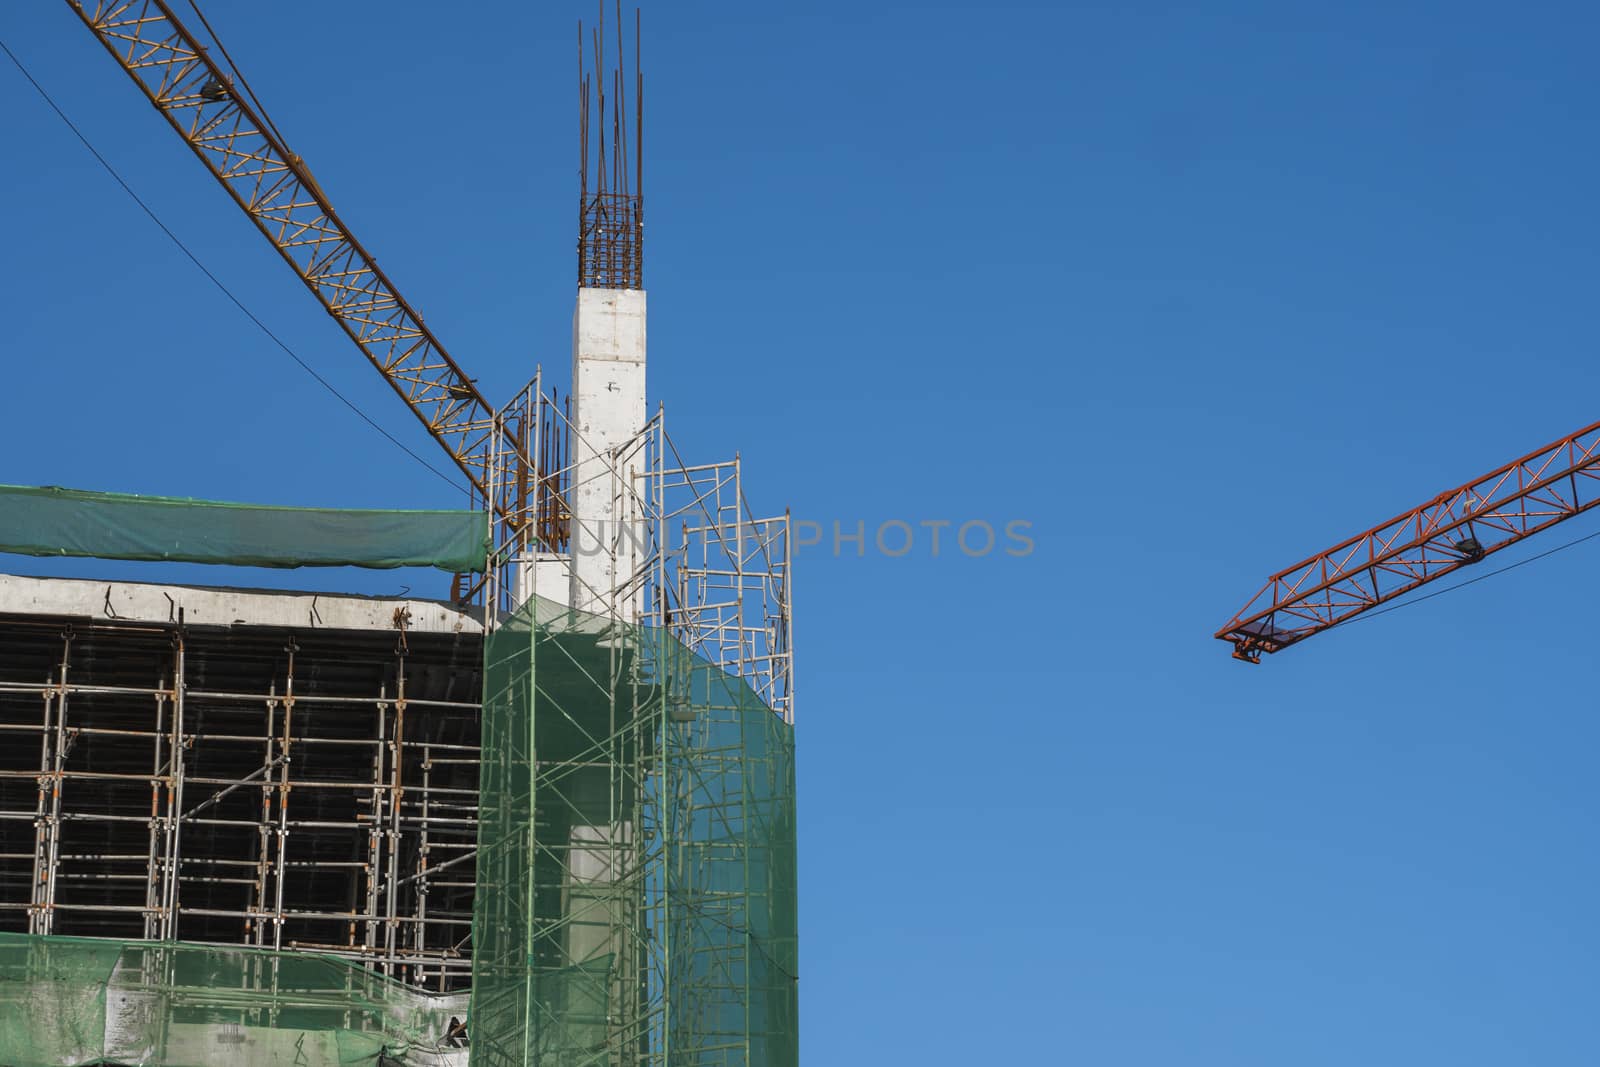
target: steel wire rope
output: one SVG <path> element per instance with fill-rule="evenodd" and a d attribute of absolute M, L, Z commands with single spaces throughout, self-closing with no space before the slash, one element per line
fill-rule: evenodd
<path fill-rule="evenodd" d="M 1334 627 L 1372 619 L 1464 588 L 1523 566 L 1600 537 L 1599 530 L 1515 562 L 1457 583 L 1451 586 L 1381 608 L 1363 613 L 1339 623 Z"/>

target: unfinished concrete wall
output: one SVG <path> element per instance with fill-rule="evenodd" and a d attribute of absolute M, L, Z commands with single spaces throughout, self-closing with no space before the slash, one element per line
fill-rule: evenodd
<path fill-rule="evenodd" d="M 636 592 L 616 594 L 630 580 L 641 559 L 642 526 L 625 503 L 626 466 L 638 460 L 623 450 L 646 423 L 646 293 L 638 289 L 579 289 L 573 321 L 572 457 L 574 468 L 570 498 L 572 514 L 572 566 L 570 607 L 606 615 L 614 607 L 625 621 L 635 620 L 640 599 Z M 621 465 L 621 478 L 613 470 Z"/>

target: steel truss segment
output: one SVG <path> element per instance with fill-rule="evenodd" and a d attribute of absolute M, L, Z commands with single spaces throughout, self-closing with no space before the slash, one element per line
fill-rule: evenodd
<path fill-rule="evenodd" d="M 201 40 L 177 18 L 165 0 L 103 0 L 88 7 L 80 0 L 67 2 L 302 281 L 446 451 L 480 497 L 488 491 L 488 442 L 497 423 L 495 410 L 338 216 L 304 163 L 278 138 Z M 493 509 L 503 520 L 511 513 L 508 500 L 490 496 Z M 506 447 L 519 462 L 529 461 L 519 442 L 512 438 Z"/>
<path fill-rule="evenodd" d="M 1441 493 L 1430 501 L 1271 576 L 1259 592 L 1214 636 L 1233 644 L 1235 657 L 1257 663 L 1262 653 L 1274 653 L 1457 570 L 1600 504 L 1600 426 L 1597 422 L 1465 484 Z"/>

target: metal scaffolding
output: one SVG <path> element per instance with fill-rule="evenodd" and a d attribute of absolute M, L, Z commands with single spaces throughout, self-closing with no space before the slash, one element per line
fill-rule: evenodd
<path fill-rule="evenodd" d="M 114 617 L 84 619 L 0 610 L 0 781 L 0 932 L 333 954 L 429 993 L 472 991 L 472 1046 L 475 1062 L 672 1065 L 792 1064 L 795 1045 L 793 699 L 789 518 L 756 516 L 745 499 L 741 459 L 694 465 L 681 458 L 660 411 L 638 434 L 580 468 L 576 429 L 535 379 L 524 406 L 533 418 L 502 437 L 536 451 L 546 462 L 526 487 L 489 486 L 497 541 L 476 594 L 481 629 L 416 628 L 404 609 L 376 608 L 364 630 L 293 627 L 240 618 L 230 626 Z M 570 505 L 579 476 L 613 494 L 615 530 L 588 529 Z M 579 589 L 569 559 L 584 544 L 610 552 L 612 589 Z M 574 596 L 603 610 L 572 610 Z"/>
<path fill-rule="evenodd" d="M 479 641 L 474 638 L 408 633 L 403 613 L 390 633 L 283 632 L 257 629 L 0 619 L 0 880 L 0 929 L 22 932 L 304 949 L 350 957 L 412 984 L 443 992 L 467 985 L 477 810 Z"/>
<path fill-rule="evenodd" d="M 474 592 L 485 609 L 485 628 L 491 631 L 532 593 L 566 605 L 569 595 L 564 584 L 552 588 L 548 574 L 535 580 L 536 565 L 593 545 L 612 556 L 615 585 L 607 589 L 581 588 L 584 601 L 609 605 L 611 622 L 635 621 L 661 628 L 712 664 L 749 683 L 768 706 L 793 725 L 792 523 L 789 514 L 759 516 L 745 495 L 742 458 L 693 465 L 686 460 L 668 432 L 664 407 L 633 437 L 614 448 L 598 463 L 580 464 L 582 432 L 571 422 L 569 407 L 544 391 L 541 370 L 513 406 L 528 413 L 525 450 L 540 457 L 539 474 L 529 485 L 509 494 L 492 482 L 487 493 L 473 496 L 477 506 L 506 495 L 517 501 L 510 513 L 491 520 L 496 541 L 485 577 Z M 586 529 L 571 505 L 582 478 L 604 483 L 617 502 L 615 529 Z M 509 470 L 508 454 L 493 452 L 490 469 Z M 518 433 L 506 432 L 499 436 L 515 442 Z"/>
<path fill-rule="evenodd" d="M 616 584 L 604 591 L 546 582 L 525 522 L 502 525 L 487 584 L 497 610 L 488 613 L 473 1011 L 475 1062 L 673 1065 L 791 1064 L 796 1056 L 795 874 L 790 526 L 788 516 L 757 517 L 744 497 L 741 459 L 701 465 L 684 462 L 660 413 L 581 476 L 577 464 L 548 472 L 554 509 L 574 524 L 570 545 L 605 545 Z M 579 476 L 609 483 L 616 529 L 588 529 L 565 503 Z M 565 419 L 556 404 L 537 404 L 541 417 Z M 604 606 L 597 612 L 573 610 L 571 599 Z M 578 433 L 562 423 L 557 437 Z"/>

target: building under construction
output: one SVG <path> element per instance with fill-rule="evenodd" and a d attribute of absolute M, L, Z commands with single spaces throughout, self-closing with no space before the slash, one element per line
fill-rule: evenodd
<path fill-rule="evenodd" d="M 470 489 L 473 507 L 455 512 L 300 509 L 0 486 L 0 552 L 273 566 L 432 566 L 440 571 L 440 599 L 398 599 L 81 579 L 0 577 L 0 1065 L 350 1064 L 783 1065 L 798 1061 L 790 521 L 749 508 L 739 460 L 695 462 L 677 453 L 662 410 L 647 407 L 640 72 L 636 21 L 627 53 L 619 13 L 580 33 L 581 169 L 577 287 L 569 394 L 560 400 L 541 374 L 505 404 L 486 399 L 345 226 L 204 21 L 187 26 L 164 0 L 66 2 L 440 443 Z"/>

